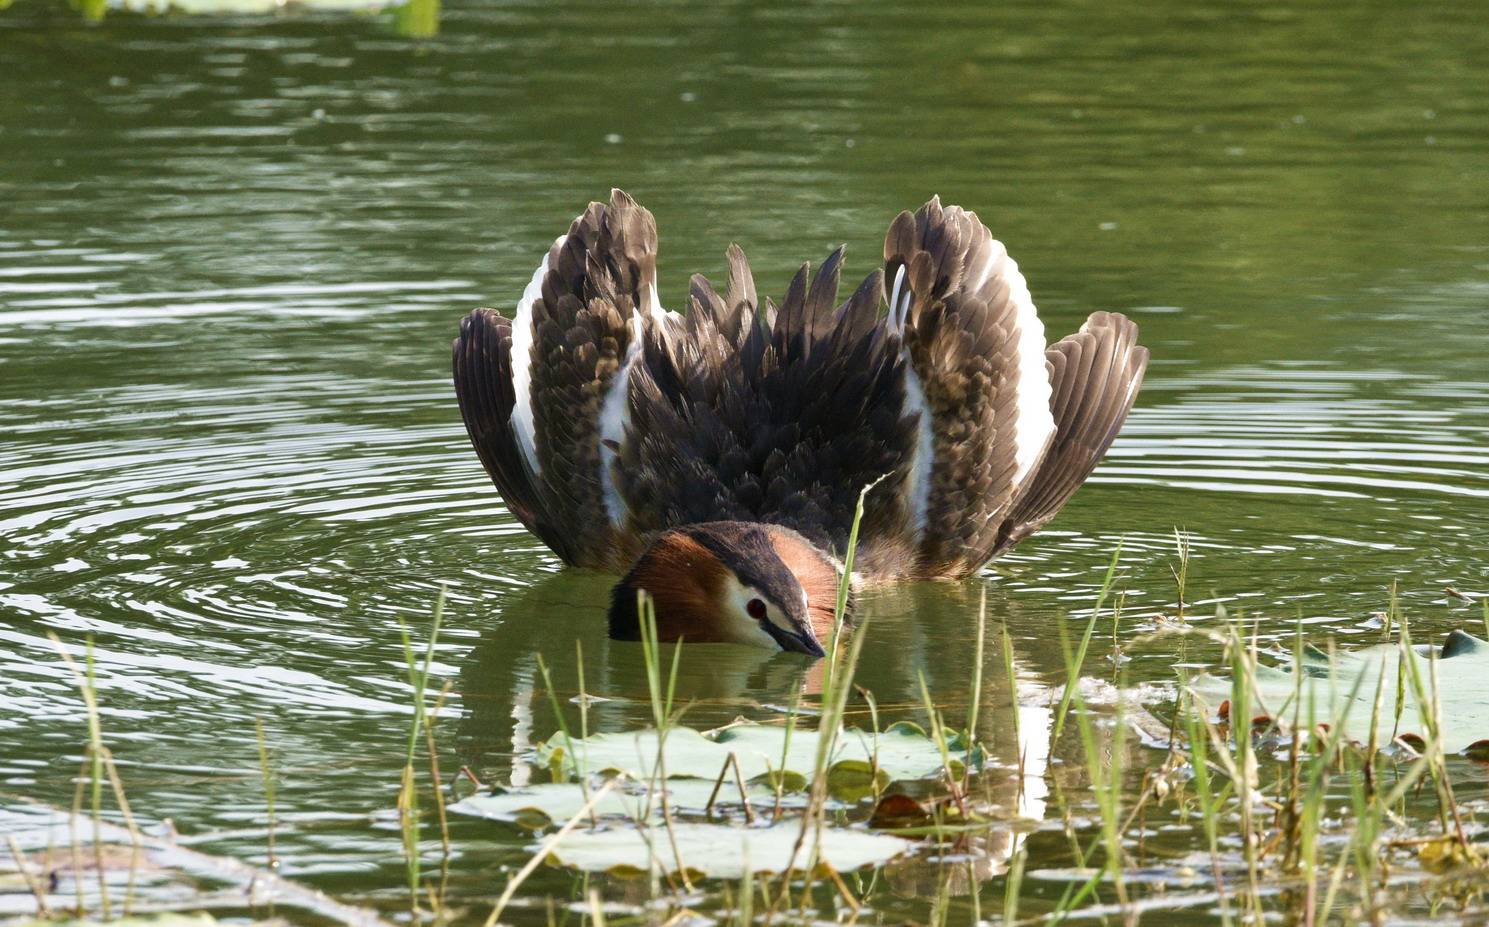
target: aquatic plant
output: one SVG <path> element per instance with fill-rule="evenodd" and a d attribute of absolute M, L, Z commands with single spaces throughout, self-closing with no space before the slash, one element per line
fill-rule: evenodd
<path fill-rule="evenodd" d="M 1218 604 L 1212 618 L 1189 610 L 1183 623 L 1127 615 L 1119 547 L 1109 560 L 1080 635 L 1065 645 L 1065 675 L 1047 692 L 1051 764 L 1042 775 L 1059 829 L 1029 835 L 993 784 L 1008 775 L 1016 803 L 1027 784 L 1028 742 L 1016 709 L 1036 694 L 1020 691 L 1015 642 L 1007 622 L 999 622 L 997 654 L 988 654 L 988 601 L 978 600 L 963 729 L 949 721 L 958 709 L 921 674 L 913 701 L 886 707 L 852 681 L 873 627 L 837 628 L 818 694 L 709 731 L 686 726 L 690 706 L 676 696 L 685 650 L 642 637 L 645 729 L 594 730 L 581 646 L 576 645 L 577 709 L 560 698 L 548 663 L 536 666 L 557 731 L 529 757 L 555 781 L 469 795 L 451 810 L 522 828 L 529 849 L 483 918 L 491 927 L 532 902 L 531 880 L 552 863 L 574 873 L 576 908 L 589 923 L 660 923 L 702 906 L 726 924 L 802 922 L 834 908 L 848 921 L 906 872 L 926 872 L 928 922 L 1054 923 L 1098 916 L 1132 921 L 1149 912 L 1209 906 L 1226 925 L 1282 914 L 1304 924 L 1344 919 L 1379 923 L 1421 894 L 1472 911 L 1485 867 L 1476 823 L 1461 797 L 1463 754 L 1477 753 L 1479 687 L 1489 646 L 1459 630 L 1441 647 L 1415 644 L 1416 630 L 1391 589 L 1380 642 L 1350 651 L 1308 645 L 1299 625 L 1287 650 L 1261 647 L 1257 623 Z M 87 733 L 70 816 L 72 916 L 108 917 L 140 908 L 132 871 L 175 851 L 136 828 L 102 725 L 90 645 L 68 647 L 55 643 L 81 694 Z M 431 678 L 446 602 L 440 594 L 424 641 L 403 627 L 403 681 L 410 696 L 397 801 L 408 907 L 417 919 L 457 917 L 445 899 L 449 858 L 482 851 L 484 839 L 458 836 L 445 816 L 440 746 L 433 728 L 451 688 Z M 265 872 L 218 858 L 192 866 L 229 868 L 291 908 L 322 906 L 332 919 L 380 923 Z M 1174 685 L 1140 703 L 1124 679 L 1127 663 L 1155 652 L 1190 654 L 1210 672 L 1181 669 Z M 1154 868 L 1155 819 L 1191 828 L 1205 861 L 1179 892 L 1172 863 Z M 254 720 L 267 859 L 274 864 L 279 772 L 270 726 Z M 22 887 L 44 918 L 59 909 L 44 864 L 11 837 L 7 842 Z M 1091 651 L 1105 634 L 1124 641 L 1112 686 L 1090 671 Z M 1011 730 L 1017 751 L 1010 770 L 974 734 L 990 720 Z M 436 820 L 446 865 L 426 880 L 421 864 L 421 831 Z M 615 906 L 608 881 L 631 876 L 648 886 L 640 910 Z M 978 869 L 976 846 L 1006 839 L 1001 871 Z M 121 903 L 117 867 L 103 848 L 114 842 L 132 847 Z M 1007 687 L 985 692 L 987 659 L 1002 665 Z M 1418 896 L 1403 893 L 1402 868 L 1411 869 Z M 1181 603 L 1188 568 L 1174 568 Z M 995 715 L 994 698 L 1015 710 Z"/>

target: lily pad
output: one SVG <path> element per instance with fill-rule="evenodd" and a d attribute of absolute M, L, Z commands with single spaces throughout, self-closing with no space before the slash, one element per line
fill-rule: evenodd
<path fill-rule="evenodd" d="M 811 829 L 798 852 L 792 858 L 800 832 L 799 820 L 768 827 L 751 827 L 698 823 L 680 823 L 669 829 L 624 827 L 574 832 L 564 836 L 552 850 L 551 857 L 559 864 L 590 872 L 605 872 L 620 875 L 683 870 L 711 878 L 740 879 L 747 872 L 781 873 L 788 869 L 805 870 L 817 835 Z M 914 844 L 902 838 L 843 828 L 824 828 L 820 834 L 819 863 L 842 872 L 882 864 L 903 853 Z"/>
<path fill-rule="evenodd" d="M 666 737 L 665 772 L 670 777 L 716 778 L 732 753 L 738 761 L 743 778 L 751 780 L 773 775 L 804 784 L 814 769 L 821 735 L 813 729 L 792 730 L 788 744 L 786 728 L 745 723 L 708 735 L 689 728 L 672 728 Z M 901 722 L 877 734 L 852 728 L 840 732 L 828 765 L 829 787 L 836 796 L 850 798 L 861 797 L 893 781 L 933 778 L 944 770 L 942 753 L 937 743 L 915 724 Z M 561 733 L 540 748 L 539 757 L 559 779 L 580 773 L 621 772 L 643 780 L 652 778 L 657 764 L 658 738 L 654 730 L 625 733 L 601 733 L 569 743 Z M 968 751 L 960 735 L 949 743 L 951 773 L 960 776 Z M 980 749 L 972 753 L 974 769 L 983 763 Z"/>
<path fill-rule="evenodd" d="M 930 808 L 910 796 L 902 794 L 892 794 L 878 801 L 869 825 L 880 829 L 924 825 L 932 822 L 932 813 Z"/>
<path fill-rule="evenodd" d="M 839 734 L 828 767 L 855 761 L 875 767 L 891 780 L 909 780 L 935 777 L 943 771 L 943 758 L 939 747 L 920 727 L 908 722 L 899 722 L 877 734 L 850 727 Z M 724 730 L 717 737 L 718 742 L 739 755 L 742 767 L 748 760 L 781 768 L 785 730 L 781 728 L 758 725 L 743 725 Z M 793 731 L 785 758 L 785 769 L 805 773 L 812 771 L 820 744 L 820 732 L 808 729 Z M 966 752 L 965 744 L 959 736 L 948 743 L 953 775 L 960 775 Z M 980 753 L 974 756 L 974 762 L 980 762 Z"/>
<path fill-rule="evenodd" d="M 470 796 L 450 806 L 449 810 L 458 813 L 515 823 L 534 829 L 564 823 L 582 811 L 592 793 L 575 781 L 534 785 L 498 792 Z M 725 781 L 714 796 L 715 782 L 703 779 L 674 779 L 667 782 L 665 793 L 672 808 L 683 813 L 704 813 L 712 796 L 716 812 L 738 811 L 742 804 L 737 784 L 730 778 Z M 657 796 L 648 797 L 645 783 L 633 783 L 623 786 L 615 786 L 597 802 L 591 813 L 596 819 L 661 820 L 661 805 Z M 757 811 L 767 812 L 775 807 L 775 792 L 761 784 L 746 787 L 746 800 Z M 782 807 L 801 807 L 804 797 L 787 795 L 782 798 Z"/>
<path fill-rule="evenodd" d="M 548 766 L 556 779 L 568 778 L 578 774 L 623 773 L 640 780 L 656 779 L 659 738 L 654 728 L 632 732 L 598 733 L 569 742 L 566 734 L 558 733 L 539 748 L 539 759 Z M 692 728 L 678 727 L 667 731 L 665 773 L 670 777 L 716 778 L 731 752 Z"/>
<path fill-rule="evenodd" d="M 1298 727 L 1310 730 L 1321 724 L 1342 724 L 1344 737 L 1359 743 L 1368 742 L 1377 686 L 1382 690 L 1382 705 L 1376 731 L 1377 741 L 1383 745 L 1396 737 L 1423 739 L 1424 727 L 1408 673 L 1397 724 L 1398 675 L 1402 662 L 1399 644 L 1383 644 L 1335 655 L 1332 662 L 1328 654 L 1314 647 L 1305 648 L 1301 661 L 1302 679 L 1296 678 L 1291 667 L 1259 666 L 1252 695 L 1252 717 L 1274 718 L 1282 726 L 1292 725 L 1296 707 Z M 1445 751 L 1470 752 L 1489 737 L 1489 644 L 1462 631 L 1452 631 L 1436 655 L 1438 687 Z M 1231 698 L 1231 680 L 1207 675 L 1196 679 L 1191 688 L 1217 708 Z M 1412 647 L 1410 656 L 1425 686 L 1431 688 L 1430 646 Z"/>

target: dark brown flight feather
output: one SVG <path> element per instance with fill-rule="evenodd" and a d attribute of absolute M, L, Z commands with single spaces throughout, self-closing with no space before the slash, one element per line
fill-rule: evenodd
<path fill-rule="evenodd" d="M 539 296 L 531 307 L 530 393 L 537 471 L 526 465 L 511 418 L 516 399 L 512 392 L 511 322 L 486 309 L 468 317 L 454 346 L 456 385 L 470 437 L 490 475 L 521 520 L 567 562 L 587 566 L 620 568 L 638 551 L 627 549 L 605 516 L 598 423 L 606 390 L 623 365 L 632 339 L 631 318 L 651 305 L 655 283 L 656 232 L 652 215 L 617 189 L 608 204 L 594 203 L 572 223 L 568 233 L 551 247 Z"/>
<path fill-rule="evenodd" d="M 452 344 L 452 366 L 457 397 L 469 437 L 485 469 L 500 490 L 509 510 L 519 521 L 567 561 L 571 559 L 564 534 L 550 516 L 550 506 L 524 460 L 511 418 L 515 403 L 512 381 L 511 348 L 511 322 L 491 309 L 482 308 L 474 311 L 461 322 L 460 335 Z"/>
<path fill-rule="evenodd" d="M 779 524 L 801 532 L 827 551 L 843 550 L 859 490 L 888 472 L 894 485 L 903 480 L 904 461 L 913 448 L 915 418 L 903 415 L 902 359 L 896 338 L 870 323 L 880 301 L 877 273 L 842 306 L 836 304 L 839 256 L 832 257 L 812 276 L 806 267 L 796 275 L 769 329 L 748 300 L 754 289 L 743 254 L 731 248 L 730 315 L 721 326 L 716 295 L 704 280 L 694 280 L 693 302 L 698 308 L 670 332 L 650 333 L 631 379 L 630 422 L 615 473 L 638 533 L 702 521 L 733 520 Z M 876 508 L 869 533 L 887 535 L 902 531 L 904 514 L 891 489 L 883 494 L 892 504 Z"/>

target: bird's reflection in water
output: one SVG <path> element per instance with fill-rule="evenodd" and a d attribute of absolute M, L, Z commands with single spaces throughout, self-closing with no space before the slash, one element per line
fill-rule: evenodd
<path fill-rule="evenodd" d="M 976 738 L 985 750 L 989 763 L 975 784 L 971 795 L 995 824 L 986 831 L 964 835 L 932 858 L 918 853 L 886 868 L 884 875 L 893 892 L 911 897 L 964 896 L 1003 872 L 1028 833 L 1045 817 L 1049 786 L 1045 777 L 1051 758 L 1052 711 L 1047 706 L 1053 667 L 1062 661 L 1055 624 L 1061 617 L 1038 608 L 992 583 L 917 583 L 871 590 L 859 599 L 860 611 L 871 616 L 856 681 L 876 695 L 884 723 L 903 717 L 924 724 L 921 677 L 948 726 L 962 728 L 970 713 L 980 599 L 986 591 L 986 621 Z M 1012 643 L 1015 686 L 1010 685 L 1000 640 L 1005 626 Z"/>
<path fill-rule="evenodd" d="M 567 570 L 505 597 L 462 673 L 462 750 L 467 761 L 490 781 L 522 786 L 533 774 L 523 758 L 559 728 L 538 662 L 541 656 L 570 725 L 579 721 L 580 652 L 589 731 L 637 730 L 653 724 L 643 650 L 639 643 L 610 641 L 605 631 L 612 576 Z M 1027 829 L 1045 816 L 1051 755 L 1049 692 L 1064 676 L 1056 621 L 1066 620 L 1063 611 L 987 583 L 987 628 L 977 732 L 991 763 L 976 792 L 988 799 L 990 813 L 1009 824 L 965 842 L 958 851 L 960 879 L 971 885 L 1000 873 Z M 864 639 L 855 681 L 876 700 L 881 727 L 902 719 L 924 724 L 921 677 L 949 726 L 960 727 L 967 719 L 976 649 L 977 615 L 984 584 L 921 583 L 867 590 L 859 597 L 858 615 Z M 722 644 L 683 645 L 677 671 L 675 704 L 687 706 L 682 723 L 701 730 L 725 724 L 741 716 L 760 721 L 781 720 L 794 704 L 811 713 L 818 708 L 824 664 L 796 654 Z M 890 883 L 916 893 L 942 864 L 925 870 L 913 863 L 894 868 Z M 1004 626 L 1012 639 L 1020 706 L 1015 707 L 1000 645 Z M 849 706 L 848 724 L 870 727 L 869 702 L 857 693 Z M 666 673 L 676 649 L 665 644 L 660 650 Z"/>
<path fill-rule="evenodd" d="M 540 667 L 540 657 L 571 723 L 578 717 L 581 674 L 578 657 L 583 656 L 583 690 L 588 699 L 588 724 L 590 731 L 621 731 L 654 724 L 642 644 L 610 640 L 606 633 L 606 613 L 613 576 L 566 570 L 514 594 L 501 603 L 499 621 L 486 633 L 460 674 L 466 713 L 460 725 L 468 757 L 485 769 L 500 768 L 497 778 L 525 784 L 530 770 L 520 759 L 558 729 Z M 802 655 L 728 644 L 682 645 L 677 667 L 673 704 L 686 707 L 682 723 L 702 730 L 727 723 L 742 715 L 761 720 L 782 715 L 803 696 L 820 691 L 822 664 Z M 678 647 L 664 644 L 659 648 L 664 686 Z"/>

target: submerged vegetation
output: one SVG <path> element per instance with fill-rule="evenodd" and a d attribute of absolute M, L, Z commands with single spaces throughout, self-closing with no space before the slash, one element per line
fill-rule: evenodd
<path fill-rule="evenodd" d="M 1387 922 L 1396 914 L 1426 910 L 1479 911 L 1489 873 L 1472 802 L 1457 793 L 1467 764 L 1484 749 L 1463 734 L 1477 723 L 1478 702 L 1444 713 L 1458 697 L 1443 682 L 1475 677 L 1487 646 L 1457 631 L 1444 649 L 1414 646 L 1410 625 L 1393 598 L 1375 647 L 1338 654 L 1307 644 L 1299 630 L 1292 653 L 1263 653 L 1245 621 L 1220 609 L 1212 622 L 1180 607 L 1145 635 L 1122 635 L 1118 550 L 1078 641 L 1066 644 L 1067 677 L 1032 700 L 1020 694 L 1007 628 L 996 630 L 1000 654 L 986 655 L 988 614 L 981 607 L 965 718 L 950 717 L 922 677 L 920 704 L 888 707 L 854 682 L 869 626 L 836 629 L 817 685 L 790 707 L 703 733 L 683 724 L 690 707 L 677 699 L 678 667 L 692 655 L 687 645 L 658 645 L 648 603 L 643 601 L 643 649 L 651 727 L 594 732 L 583 670 L 567 705 L 543 664 L 541 673 L 557 731 L 518 762 L 551 780 L 507 788 L 484 787 L 472 771 L 442 772 L 435 725 L 452 687 L 434 688 L 434 656 L 446 604 L 441 592 L 423 647 L 403 631 L 410 724 L 396 806 L 406 868 L 405 919 L 485 924 L 553 921 L 556 899 L 523 888 L 541 869 L 556 866 L 576 872 L 566 923 L 674 923 L 687 916 L 723 923 L 878 922 L 879 899 L 910 884 L 929 898 L 933 923 L 1053 923 L 1094 917 L 1132 923 L 1163 909 L 1239 925 L 1282 914 L 1296 923 Z M 12 863 L 40 918 L 126 919 L 142 911 L 218 909 L 284 917 L 292 910 L 348 924 L 379 924 L 383 915 L 338 902 L 275 875 L 275 753 L 261 723 L 254 725 L 265 804 L 263 866 L 204 855 L 142 832 L 130 812 L 123 779 L 107 747 L 93 682 L 91 645 L 79 661 L 56 641 L 87 708 L 88 735 L 71 811 L 48 812 L 67 827 L 67 847 L 38 846 L 36 836 L 9 837 Z M 1090 672 L 1095 629 L 1110 620 L 1126 654 L 1163 642 L 1217 672 L 1181 671 L 1174 686 L 1156 690 L 1098 681 Z M 452 836 L 453 814 L 490 820 L 529 841 L 524 860 L 484 901 L 467 885 L 452 902 L 448 866 L 453 854 L 480 854 L 485 831 Z M 1049 738 L 1039 753 L 1019 709 L 1006 712 L 1019 749 L 1002 757 L 975 736 L 1003 696 L 983 689 L 984 660 L 1006 668 L 1010 701 L 1047 705 Z M 1174 574 L 1180 604 L 1189 573 L 1187 540 L 1181 534 Z M 428 872 L 428 826 L 438 829 L 438 873 Z M 238 883 L 239 892 L 206 892 L 203 884 Z M 1025 813 L 1036 790 L 1046 813 Z"/>

